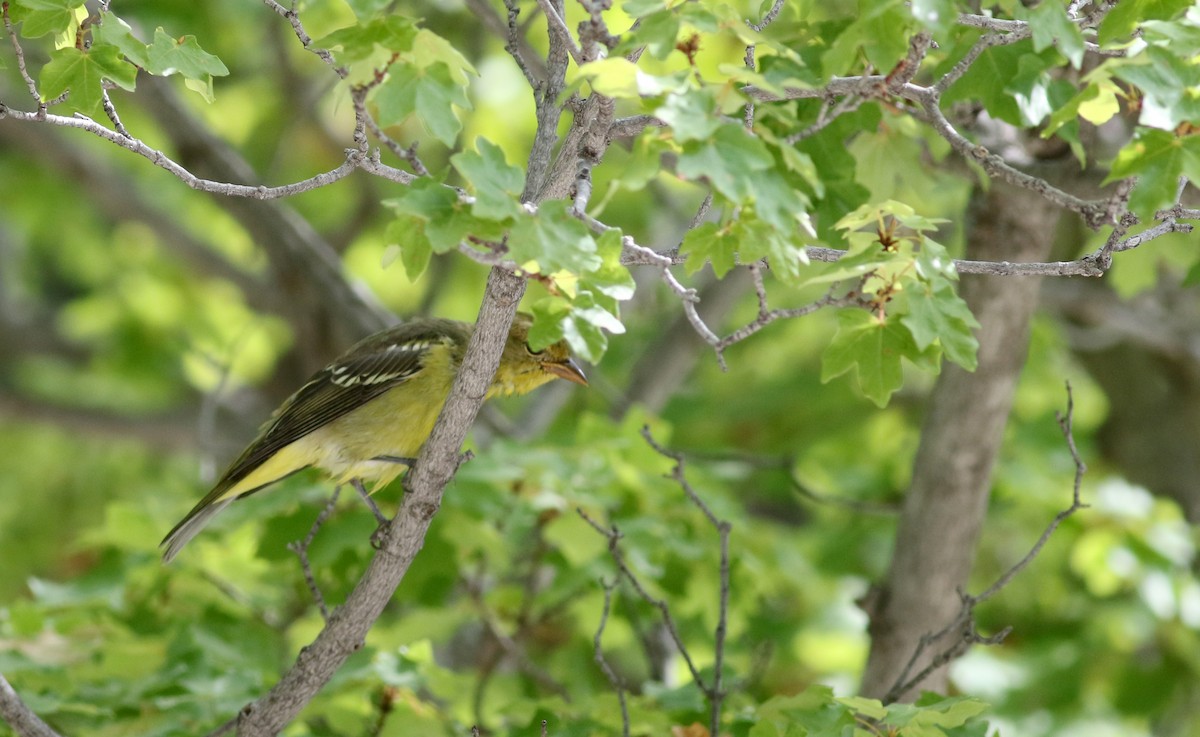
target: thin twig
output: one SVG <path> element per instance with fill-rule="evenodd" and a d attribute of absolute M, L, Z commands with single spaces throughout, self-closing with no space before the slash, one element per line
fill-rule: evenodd
<path fill-rule="evenodd" d="M 582 64 L 581 53 L 572 36 L 568 27 L 551 0 L 537 0 L 538 5 L 546 17 L 552 35 L 557 36 L 576 64 Z"/>
<path fill-rule="evenodd" d="M 130 139 L 133 137 L 124 126 L 106 89 L 101 90 L 102 107 L 106 115 L 113 124 L 115 129 L 118 133 L 126 138 Z"/>
<path fill-rule="evenodd" d="M 1087 468 L 1078 451 L 1073 432 L 1074 401 L 1071 385 L 1066 382 L 1067 408 L 1065 414 L 1056 413 L 1056 419 L 1071 455 L 1075 467 L 1070 506 L 1057 514 L 1024 556 L 998 577 L 996 581 L 981 593 L 973 596 L 959 590 L 961 606 L 953 620 L 941 630 L 923 635 L 908 662 L 884 698 L 885 703 L 890 703 L 912 690 L 934 672 L 963 654 L 974 644 L 998 644 L 1013 630 L 1009 626 L 990 636 L 982 636 L 976 631 L 973 617 L 975 608 L 980 604 L 994 597 L 1037 557 L 1052 535 L 1066 519 L 1081 509 L 1089 506 L 1081 501 L 1081 483 Z M 910 673 L 927 649 L 955 631 L 960 634 L 951 645 L 933 657 L 921 671 L 910 677 Z"/>
<path fill-rule="evenodd" d="M 535 680 L 541 686 L 569 703 L 571 699 L 571 692 L 547 671 L 532 660 L 525 648 L 518 639 L 526 634 L 519 629 L 516 636 L 510 636 L 503 629 L 495 613 L 485 600 L 480 586 L 468 581 L 466 588 L 472 601 L 475 605 L 481 621 L 491 637 L 500 647 L 503 652 L 513 659 L 520 671 Z"/>
<path fill-rule="evenodd" d="M 618 568 L 619 573 L 628 581 L 640 598 L 657 609 L 672 640 L 687 666 L 692 677 L 702 691 L 707 692 L 708 688 L 699 670 L 696 666 L 682 639 L 667 602 L 650 594 L 629 566 L 620 550 L 619 543 L 622 535 L 616 527 L 605 527 L 593 519 L 581 508 L 577 508 L 577 512 L 583 520 L 599 533 L 607 538 L 610 554 Z"/>
<path fill-rule="evenodd" d="M 308 551 L 317 533 L 324 523 L 334 511 L 341 489 L 339 484 L 334 490 L 329 500 L 314 521 L 306 535 L 302 540 L 288 543 L 288 549 L 297 555 L 300 560 L 305 581 L 325 621 L 329 619 L 329 612 L 326 602 L 313 574 L 308 556 Z"/>
<path fill-rule="evenodd" d="M 670 476 L 681 488 L 692 503 L 699 509 L 718 532 L 720 544 L 718 622 L 714 632 L 714 674 L 711 688 L 706 689 L 701 686 L 710 703 L 710 735 L 719 735 L 721 709 L 727 692 L 723 687 L 723 676 L 730 588 L 729 549 L 729 540 L 732 528 L 731 523 L 718 517 L 691 485 L 686 476 L 684 455 L 661 446 L 653 437 L 648 426 L 642 426 L 641 435 L 655 451 L 674 462 Z"/>
<path fill-rule="evenodd" d="M 613 592 L 620 579 L 616 579 L 612 583 L 600 582 L 604 592 L 604 601 L 600 619 L 593 640 L 594 659 L 616 692 L 622 716 L 622 737 L 630 737 L 630 720 L 626 698 L 626 687 L 607 661 L 603 653 L 602 638 L 611 609 Z"/>
<path fill-rule="evenodd" d="M 298 14 L 294 8 L 286 8 L 276 0 L 263 0 L 264 4 L 269 8 L 287 20 L 291 26 L 297 38 L 305 49 L 316 55 L 340 77 L 344 79 L 350 74 L 348 68 L 338 65 L 330 50 L 312 47 L 312 39 L 303 27 Z"/>
<path fill-rule="evenodd" d="M 46 103 L 42 101 L 36 83 L 27 70 L 23 49 L 20 44 L 11 19 L 9 11 L 10 4 L 6 0 L 0 4 L 0 15 L 2 15 L 4 26 L 14 50 L 14 54 L 16 59 L 19 72 L 26 85 L 29 92 L 34 101 L 38 106 L 38 115 L 43 117 L 46 113 Z"/>

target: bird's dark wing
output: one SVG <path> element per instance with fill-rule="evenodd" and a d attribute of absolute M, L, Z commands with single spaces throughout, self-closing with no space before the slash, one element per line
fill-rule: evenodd
<path fill-rule="evenodd" d="M 441 320 L 401 325 L 365 339 L 315 375 L 280 407 L 255 440 L 229 468 L 213 490 L 228 489 L 283 448 L 315 430 L 360 407 L 391 389 L 411 379 L 421 371 L 425 356 L 437 345 L 453 345 L 470 326 Z"/>

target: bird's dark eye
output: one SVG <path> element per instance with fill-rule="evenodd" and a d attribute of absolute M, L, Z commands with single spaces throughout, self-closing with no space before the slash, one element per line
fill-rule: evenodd
<path fill-rule="evenodd" d="M 545 349 L 537 351 L 532 350 L 532 349 L 527 342 L 525 346 L 527 352 L 531 355 L 535 356 L 543 354 Z"/>

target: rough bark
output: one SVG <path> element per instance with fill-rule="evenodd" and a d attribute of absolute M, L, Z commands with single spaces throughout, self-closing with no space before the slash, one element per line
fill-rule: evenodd
<path fill-rule="evenodd" d="M 953 620 L 961 605 L 957 590 L 966 585 L 989 495 L 993 466 L 998 453 L 1020 370 L 1025 360 L 1030 320 L 1036 303 L 1040 277 L 962 277 L 962 295 L 981 324 L 978 368 L 973 374 L 947 363 L 933 390 L 913 471 L 913 477 L 899 521 L 891 568 L 864 605 L 870 617 L 871 646 L 861 688 L 863 695 L 883 698 L 897 682 L 924 635 L 942 629 Z M 1060 209 L 1033 193 L 997 184 L 985 199 L 969 235 L 968 258 L 1002 260 L 1042 260 L 1049 254 Z M 947 668 L 941 667 L 922 684 L 920 689 L 943 691 L 947 682 Z M 929 648 L 910 673 L 919 673 L 943 647 Z M 898 696 L 904 700 L 915 696 L 916 688 Z"/>

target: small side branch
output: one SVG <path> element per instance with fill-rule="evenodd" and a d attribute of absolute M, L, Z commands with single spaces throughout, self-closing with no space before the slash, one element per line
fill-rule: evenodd
<path fill-rule="evenodd" d="M 339 484 L 334 490 L 329 500 L 314 521 L 308 532 L 302 540 L 289 543 L 287 548 L 297 555 L 300 561 L 304 577 L 309 590 L 318 606 L 324 620 L 328 620 L 329 612 L 326 602 L 315 579 L 308 556 L 308 551 L 318 531 L 333 512 L 342 488 Z"/>
<path fill-rule="evenodd" d="M 975 629 L 974 612 L 978 605 L 994 597 L 1036 558 L 1054 533 L 1067 518 L 1087 506 L 1081 499 L 1081 483 L 1087 468 L 1078 451 L 1073 433 L 1073 394 L 1069 381 L 1066 385 L 1067 407 L 1065 414 L 1056 413 L 1056 418 L 1075 465 L 1071 505 L 1055 516 L 1028 552 L 979 595 L 971 595 L 959 590 L 962 604 L 955 618 L 943 629 L 923 635 L 904 669 L 883 699 L 885 703 L 892 703 L 916 687 L 930 675 L 962 655 L 974 644 L 992 645 L 1000 643 L 1012 630 L 1009 626 L 990 636 L 980 635 Z M 951 635 L 956 635 L 950 645 L 937 654 L 922 670 L 910 677 L 913 668 L 928 649 Z"/>
<path fill-rule="evenodd" d="M 3 20 L 3 24 L 13 48 L 19 72 L 34 102 L 38 107 L 37 116 L 44 117 L 46 113 L 46 105 L 42 100 L 35 81 L 29 73 L 26 64 L 23 51 L 11 20 L 9 10 L 10 4 L 6 0 L 0 4 L 0 14 Z"/>
<path fill-rule="evenodd" d="M 537 0 L 538 5 L 545 15 L 552 35 L 557 37 L 566 49 L 576 64 L 582 64 L 581 53 L 572 36 L 563 18 L 551 0 Z"/>
<path fill-rule="evenodd" d="M 613 593 L 620 579 L 618 579 L 610 583 L 600 581 L 604 591 L 604 602 L 599 623 L 593 638 L 594 659 L 613 687 L 616 692 L 622 716 L 622 737 L 630 737 L 630 721 L 626 697 L 626 690 L 622 681 L 609 664 L 603 653 L 602 638 L 611 609 Z"/>

